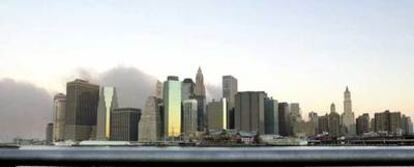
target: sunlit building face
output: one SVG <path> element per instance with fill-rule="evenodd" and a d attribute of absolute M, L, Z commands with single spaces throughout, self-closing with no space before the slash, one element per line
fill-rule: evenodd
<path fill-rule="evenodd" d="M 117 100 L 116 89 L 113 87 L 103 87 L 101 90 L 100 94 L 98 110 L 97 134 L 97 138 L 100 139 L 106 139 L 106 140 L 110 138 L 111 134 L 110 130 L 111 126 L 110 122 L 111 118 L 111 114 L 112 110 L 118 106 Z"/>
<path fill-rule="evenodd" d="M 178 77 L 169 77 L 169 78 L 164 84 L 164 95 L 165 123 L 165 136 L 168 137 L 176 137 L 180 135 L 181 133 L 181 83 L 182 82 L 178 81 Z"/>

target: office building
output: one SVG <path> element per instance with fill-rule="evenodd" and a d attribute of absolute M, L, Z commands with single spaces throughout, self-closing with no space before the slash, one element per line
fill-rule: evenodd
<path fill-rule="evenodd" d="M 403 115 L 402 118 L 401 123 L 402 123 L 403 135 L 408 136 L 413 134 L 413 124 L 411 118 L 407 116 Z"/>
<path fill-rule="evenodd" d="M 278 104 L 278 108 L 279 130 L 279 135 L 284 136 L 288 136 L 289 132 L 288 133 L 289 125 L 288 127 L 289 111 L 289 104 L 284 102 Z"/>
<path fill-rule="evenodd" d="M 227 102 L 225 98 L 224 98 L 219 101 L 215 101 L 214 98 L 212 102 L 208 103 L 207 108 L 207 121 L 208 121 L 207 125 L 208 129 L 216 129 L 220 130 L 223 129 L 227 129 Z"/>
<path fill-rule="evenodd" d="M 183 80 L 181 88 L 181 100 L 184 101 L 189 99 L 193 97 L 194 97 L 195 93 L 194 90 L 195 92 L 195 84 L 192 79 L 188 78 L 187 78 Z"/>
<path fill-rule="evenodd" d="M 183 119 L 182 126 L 183 126 L 182 130 L 185 136 L 195 136 L 195 135 L 197 131 L 197 109 L 198 105 L 197 104 L 197 100 L 193 99 L 188 99 L 183 101 Z"/>
<path fill-rule="evenodd" d="M 296 134 L 301 132 L 303 129 L 302 127 L 301 129 L 299 125 L 302 120 L 300 111 L 300 107 L 299 103 L 291 103 L 290 106 L 289 118 L 288 122 L 289 128 L 288 135 L 291 136 L 297 136 Z"/>
<path fill-rule="evenodd" d="M 346 89 L 344 93 L 344 113 L 340 116 L 342 117 L 342 121 L 341 122 L 345 132 L 345 135 L 349 136 L 356 135 L 355 122 L 354 112 L 352 111 L 352 107 L 351 94 L 347 86 Z"/>
<path fill-rule="evenodd" d="M 265 101 L 265 134 L 271 134 L 278 135 L 279 133 L 279 114 L 278 109 L 279 109 L 278 105 L 278 101 L 273 99 L 274 98 L 266 98 Z"/>
<path fill-rule="evenodd" d="M 47 144 L 49 145 L 53 143 L 53 123 L 48 123 L 46 129 L 46 144 Z"/>
<path fill-rule="evenodd" d="M 162 117 L 161 112 L 159 106 L 162 102 L 163 101 L 159 98 L 155 96 L 149 96 L 146 101 L 144 110 L 143 110 L 139 124 L 139 141 L 142 142 L 150 142 L 157 141 L 161 139 L 163 135 L 161 129 L 162 131 L 164 125 L 162 121 Z"/>
<path fill-rule="evenodd" d="M 340 116 L 335 110 L 334 104 L 332 104 L 331 107 L 331 112 L 329 113 L 328 124 L 328 129 L 329 135 L 334 136 L 340 136 L 341 134 L 340 124 L 341 118 Z"/>
<path fill-rule="evenodd" d="M 177 137 L 181 135 L 181 101 L 181 83 L 178 78 L 179 77 L 173 76 L 169 76 L 165 82 L 164 83 L 164 94 L 163 92 L 164 99 L 163 97 L 164 103 L 164 136 L 168 138 L 173 137 Z"/>
<path fill-rule="evenodd" d="M 314 124 L 313 125 L 314 128 L 311 130 L 310 130 L 311 132 L 309 133 L 315 135 L 319 133 L 318 128 L 319 130 L 319 126 L 318 115 L 316 112 L 310 112 L 308 115 L 310 124 Z"/>
<path fill-rule="evenodd" d="M 67 94 L 66 109 L 65 122 L 64 139 L 67 140 L 78 141 L 87 140 L 91 140 L 95 139 L 96 135 L 97 113 L 98 102 L 99 96 L 99 86 L 92 84 L 87 81 L 77 79 L 74 81 L 67 83 L 67 89 L 66 96 Z"/>
<path fill-rule="evenodd" d="M 329 116 L 327 113 L 326 115 L 318 117 L 318 133 L 320 134 L 329 133 Z"/>
<path fill-rule="evenodd" d="M 53 107 L 53 131 L 53 141 L 63 141 L 64 139 L 65 118 L 66 101 L 66 97 L 64 94 L 60 93 L 54 96 Z"/>
<path fill-rule="evenodd" d="M 111 117 L 111 113 L 114 108 L 118 108 L 118 101 L 116 89 L 113 87 L 102 87 L 100 92 L 99 99 L 98 107 L 97 120 L 97 140 L 110 140 L 111 134 L 110 136 L 111 124 Z"/>
<path fill-rule="evenodd" d="M 254 92 L 248 91 L 250 92 L 238 92 L 235 97 L 235 129 L 243 131 L 247 131 L 252 132 L 254 131 L 260 134 L 265 134 L 265 130 L 264 101 L 267 96 L 265 92 Z"/>
<path fill-rule="evenodd" d="M 369 114 L 367 113 L 362 114 L 364 115 L 359 116 L 356 120 L 356 125 L 357 135 L 363 135 L 364 133 L 368 133 L 369 131 L 370 122 L 368 121 L 370 121 Z"/>
<path fill-rule="evenodd" d="M 228 106 L 227 104 L 228 112 L 228 128 L 230 129 L 234 129 L 234 114 L 235 108 L 234 110 L 235 104 L 235 95 L 237 94 L 238 90 L 238 82 L 236 78 L 230 75 L 225 75 L 227 76 L 223 76 L 222 81 L 222 87 L 223 91 L 222 92 L 223 98 L 226 98 L 227 100 Z"/>
<path fill-rule="evenodd" d="M 391 112 L 387 110 L 387 111 L 380 113 L 375 113 L 375 132 L 384 134 L 393 135 L 398 135 L 396 136 L 402 135 L 401 120 L 401 113 L 399 112 Z"/>
<path fill-rule="evenodd" d="M 110 139 L 114 141 L 138 141 L 139 127 L 138 128 L 141 115 L 141 110 L 136 108 L 114 108 L 112 113 L 111 116 L 111 133 Z"/>
<path fill-rule="evenodd" d="M 197 121 L 198 131 L 203 131 L 206 129 L 206 125 L 207 121 L 205 118 L 206 114 L 206 95 L 204 82 L 204 78 L 200 67 L 197 72 L 196 76 L 195 95 L 194 99 L 198 100 L 197 101 L 198 106 L 198 110 Z"/>

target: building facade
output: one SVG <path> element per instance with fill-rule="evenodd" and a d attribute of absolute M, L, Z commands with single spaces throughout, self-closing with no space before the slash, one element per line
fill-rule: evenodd
<path fill-rule="evenodd" d="M 331 136 L 339 136 L 341 135 L 340 122 L 341 118 L 339 114 L 333 110 L 329 113 L 328 126 L 328 131 Z"/>
<path fill-rule="evenodd" d="M 111 134 L 111 124 L 111 117 L 111 113 L 114 108 L 118 108 L 118 100 L 116 91 L 115 87 L 102 87 L 100 92 L 99 99 L 98 107 L 97 120 L 97 132 L 96 136 L 97 140 L 110 140 Z"/>
<path fill-rule="evenodd" d="M 96 135 L 97 111 L 99 95 L 99 86 L 92 84 L 87 81 L 77 79 L 74 81 L 67 83 L 67 89 L 66 96 L 67 94 L 66 108 L 64 138 L 66 140 L 79 141 L 86 140 L 95 139 Z"/>
<path fill-rule="evenodd" d="M 115 108 L 112 113 L 111 116 L 111 135 L 110 139 L 114 141 L 138 141 L 139 127 L 138 128 L 141 114 L 141 110 L 136 108 Z"/>
<path fill-rule="evenodd" d="M 163 92 L 164 99 L 163 97 L 164 103 L 164 137 L 170 138 L 171 137 L 177 137 L 181 135 L 181 101 L 181 83 L 178 78 L 179 77 L 173 76 L 169 76 L 165 82 L 164 83 L 164 94 Z"/>
<path fill-rule="evenodd" d="M 265 134 L 265 124 L 264 101 L 267 96 L 265 92 L 238 92 L 235 97 L 235 129 L 243 131 L 247 131 L 251 132 L 255 131 L 261 134 Z"/>
<path fill-rule="evenodd" d="M 288 135 L 291 136 L 295 136 L 303 130 L 300 125 L 302 121 L 302 119 L 300 111 L 300 104 L 298 103 L 291 103 L 290 106 L 289 118 L 288 122 L 289 128 Z"/>
<path fill-rule="evenodd" d="M 227 104 L 228 104 L 225 98 L 224 98 L 219 101 L 214 101 L 214 98 L 212 102 L 208 103 L 207 108 L 207 121 L 208 121 L 207 125 L 208 129 L 219 129 L 219 130 L 228 128 L 227 125 Z"/>
<path fill-rule="evenodd" d="M 368 113 L 364 113 L 363 115 L 359 116 L 356 120 L 356 125 L 357 135 L 363 135 L 364 133 L 368 133 L 370 128 L 369 125 L 370 127 L 370 118 Z"/>
<path fill-rule="evenodd" d="M 53 141 L 63 141 L 64 139 L 65 119 L 66 101 L 66 97 L 64 94 L 60 93 L 54 96 L 53 107 L 54 112 L 53 117 Z"/>
<path fill-rule="evenodd" d="M 52 123 L 48 123 L 46 129 L 46 144 L 50 145 L 51 144 L 53 143 L 53 134 L 54 124 Z"/>
<path fill-rule="evenodd" d="M 273 99 L 274 98 L 266 98 L 265 101 L 265 134 L 271 134 L 278 135 L 279 133 L 279 112 L 278 101 Z"/>
<path fill-rule="evenodd" d="M 228 128 L 230 129 L 234 129 L 234 114 L 235 108 L 234 110 L 235 104 L 235 95 L 237 94 L 238 90 L 238 82 L 236 78 L 230 75 L 227 75 L 222 77 L 222 89 L 223 98 L 226 98 L 227 100 L 228 106 L 227 104 L 228 112 Z"/>
<path fill-rule="evenodd" d="M 278 115 L 279 123 L 279 135 L 284 136 L 288 136 L 289 134 L 288 130 L 289 128 L 288 122 L 289 116 L 289 104 L 285 102 L 283 102 L 278 104 L 278 108 L 279 116 Z"/>
<path fill-rule="evenodd" d="M 162 103 L 162 99 L 159 98 L 155 96 L 151 96 L 146 99 L 145 107 L 142 113 L 141 118 L 139 122 L 139 133 L 138 137 L 140 142 L 150 142 L 159 141 L 163 136 L 162 130 L 164 125 L 162 121 L 162 117 L 160 107 L 159 107 Z"/>
<path fill-rule="evenodd" d="M 181 96 L 181 100 L 184 101 L 194 97 L 195 93 L 194 90 L 195 92 L 195 84 L 192 79 L 188 78 L 187 78 L 183 80 L 181 88 L 182 91 Z"/>
<path fill-rule="evenodd" d="M 182 124 L 183 128 L 182 129 L 185 136 L 195 136 L 195 135 L 197 131 L 197 109 L 198 105 L 197 104 L 197 100 L 193 99 L 188 99 L 183 101 L 183 120 Z"/>
<path fill-rule="evenodd" d="M 375 113 L 374 119 L 375 121 L 375 132 L 390 135 L 398 135 L 396 136 L 402 135 L 401 120 L 401 113 L 399 112 L 391 112 L 387 110 L 387 111 L 380 113 Z"/>
<path fill-rule="evenodd" d="M 351 94 L 347 86 L 346 89 L 344 93 L 344 111 L 342 115 L 341 114 L 342 119 L 341 123 L 344 129 L 345 133 L 345 135 L 350 136 L 355 135 L 356 133 L 354 112 L 352 110 L 352 105 Z"/>
<path fill-rule="evenodd" d="M 199 68 L 197 72 L 196 76 L 195 95 L 194 99 L 196 99 L 197 100 L 198 108 L 197 122 L 198 126 L 198 131 L 204 131 L 206 128 L 207 121 L 205 117 L 206 117 L 206 92 L 204 83 L 204 79 L 201 68 Z"/>

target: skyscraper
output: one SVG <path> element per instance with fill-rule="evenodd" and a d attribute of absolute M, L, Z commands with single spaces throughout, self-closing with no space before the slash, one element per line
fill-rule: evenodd
<path fill-rule="evenodd" d="M 341 133 L 340 128 L 340 121 L 341 117 L 340 116 L 335 110 L 334 104 L 331 104 L 331 112 L 329 113 L 328 120 L 328 131 L 331 136 L 340 136 Z"/>
<path fill-rule="evenodd" d="M 204 78 L 200 67 L 197 72 L 196 76 L 195 95 L 194 99 L 198 100 L 197 101 L 198 107 L 197 124 L 199 132 L 200 131 L 204 131 L 206 127 L 205 125 L 206 123 L 205 114 L 206 116 L 206 95 L 205 91 Z"/>
<path fill-rule="evenodd" d="M 195 84 L 192 79 L 188 78 L 187 78 L 183 80 L 181 88 L 181 97 L 182 101 L 187 100 L 193 97 L 194 97 L 195 93 L 194 94 L 195 88 Z"/>
<path fill-rule="evenodd" d="M 289 118 L 288 122 L 289 128 L 288 135 L 292 136 L 296 136 L 296 135 L 300 130 L 299 124 L 302 120 L 300 111 L 300 107 L 299 103 L 291 103 L 290 106 Z"/>
<path fill-rule="evenodd" d="M 329 116 L 330 115 L 326 114 L 323 116 L 318 117 L 318 133 L 322 134 L 328 132 L 329 132 Z"/>
<path fill-rule="evenodd" d="M 66 97 L 64 94 L 60 93 L 54 96 L 53 108 L 54 112 L 53 117 L 54 122 L 53 131 L 53 140 L 56 141 L 63 141 L 64 139 L 65 118 L 66 98 Z"/>
<path fill-rule="evenodd" d="M 274 98 L 266 98 L 265 101 L 265 134 L 273 134 L 278 135 L 279 133 L 279 114 L 278 109 L 279 109 L 278 105 L 278 101 L 273 99 Z"/>
<path fill-rule="evenodd" d="M 151 96 L 147 98 L 145 105 L 144 111 L 142 112 L 141 119 L 139 123 L 139 133 L 138 137 L 140 142 L 148 142 L 157 141 L 161 139 L 161 137 L 165 134 L 162 134 L 162 130 L 164 125 L 162 121 L 163 120 L 159 106 L 162 102 L 163 101 L 159 98 L 155 96 Z"/>
<path fill-rule="evenodd" d="M 288 130 L 289 108 L 289 104 L 285 102 L 281 102 L 283 103 L 279 103 L 278 106 L 279 118 L 278 116 L 279 122 L 279 134 L 282 136 L 288 136 Z"/>
<path fill-rule="evenodd" d="M 375 113 L 374 119 L 375 123 L 375 132 L 380 133 L 384 133 L 390 135 L 402 135 L 401 120 L 401 113 L 399 112 L 390 112 L 388 109 L 387 111 L 380 113 Z"/>
<path fill-rule="evenodd" d="M 181 83 L 178 78 L 177 76 L 170 76 L 166 79 L 168 80 L 164 82 L 164 90 L 163 94 L 164 106 L 164 136 L 168 138 L 169 137 L 177 137 L 181 135 Z"/>
<path fill-rule="evenodd" d="M 102 87 L 100 93 L 98 106 L 97 121 L 97 140 L 110 140 L 111 134 L 111 121 L 111 112 L 112 112 L 114 108 L 118 108 L 118 103 L 116 89 L 113 87 Z"/>
<path fill-rule="evenodd" d="M 74 81 L 67 83 L 67 94 L 65 122 L 64 139 L 67 140 L 80 141 L 84 140 L 95 139 L 96 135 L 97 109 L 98 105 L 99 93 L 99 86 L 97 85 L 91 84 L 87 81 L 77 79 Z"/>
<path fill-rule="evenodd" d="M 214 101 L 214 100 L 207 105 L 207 121 L 208 121 L 207 125 L 209 129 L 227 129 L 227 102 L 225 98 L 224 98 L 219 101 Z"/>
<path fill-rule="evenodd" d="M 249 91 L 247 92 L 237 92 L 235 99 L 235 129 L 243 131 L 251 131 L 249 132 L 255 131 L 261 134 L 265 134 L 265 124 L 264 101 L 267 96 L 265 92 L 259 91 L 261 92 L 253 92 Z"/>
<path fill-rule="evenodd" d="M 53 142 L 53 134 L 54 124 L 52 123 L 48 123 L 46 129 L 46 144 L 52 144 Z"/>
<path fill-rule="evenodd" d="M 223 76 L 222 81 L 223 97 L 227 99 L 228 107 L 227 105 L 228 111 L 228 128 L 230 129 L 234 129 L 234 115 L 235 97 L 236 93 L 237 95 L 238 89 L 238 83 L 236 78 L 230 75 L 225 75 L 227 76 Z"/>
<path fill-rule="evenodd" d="M 370 125 L 369 120 L 370 122 L 369 114 L 367 113 L 362 114 L 364 115 L 359 116 L 356 120 L 356 129 L 357 135 L 363 135 L 364 133 L 368 133 L 369 131 L 369 123 Z"/>
<path fill-rule="evenodd" d="M 407 135 L 412 135 L 413 131 L 413 124 L 411 118 L 407 116 L 403 115 L 402 117 L 401 124 L 402 122 L 403 135 L 409 136 Z"/>
<path fill-rule="evenodd" d="M 342 125 L 345 129 L 345 134 L 348 135 L 354 135 L 356 134 L 355 123 L 355 119 L 354 114 L 352 110 L 352 107 L 351 94 L 347 86 L 346 89 L 344 93 L 344 112 L 342 115 Z"/>
<path fill-rule="evenodd" d="M 319 126 L 318 115 L 316 112 L 311 112 L 308 114 L 309 120 L 313 125 L 314 126 L 313 133 L 315 135 L 319 133 L 318 128 L 319 130 Z"/>
<path fill-rule="evenodd" d="M 193 136 L 196 134 L 197 128 L 197 109 L 198 105 L 197 104 L 197 100 L 193 99 L 188 99 L 183 101 L 183 130 L 182 128 L 184 135 L 189 136 Z"/>
<path fill-rule="evenodd" d="M 111 134 L 110 139 L 114 141 L 138 141 L 138 136 L 139 132 L 138 131 L 139 127 L 138 127 L 140 119 L 141 114 L 141 110 L 136 108 L 114 108 L 112 113 L 110 131 L 111 131 L 110 136 Z"/>

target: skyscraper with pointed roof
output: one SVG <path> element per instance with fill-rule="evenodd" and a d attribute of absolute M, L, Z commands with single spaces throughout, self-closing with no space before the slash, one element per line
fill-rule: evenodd
<path fill-rule="evenodd" d="M 197 121 L 198 131 L 204 131 L 206 128 L 207 120 L 205 119 L 206 117 L 206 94 L 204 82 L 204 79 L 201 68 L 200 66 L 199 68 L 196 75 L 196 81 L 194 93 L 195 94 L 195 98 L 197 101 L 197 106 L 198 104 L 197 111 Z"/>
<path fill-rule="evenodd" d="M 342 115 L 342 126 L 344 127 L 345 131 L 345 135 L 355 135 L 356 133 L 356 129 L 354 117 L 354 112 L 353 114 L 352 107 L 351 94 L 347 85 L 345 92 L 344 93 L 344 111 Z"/>

